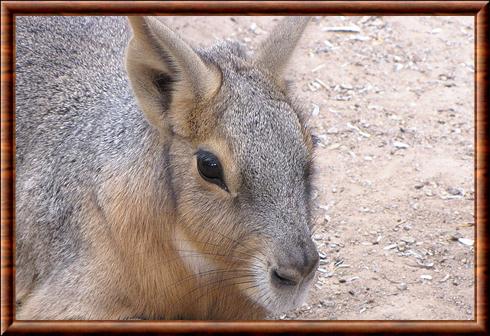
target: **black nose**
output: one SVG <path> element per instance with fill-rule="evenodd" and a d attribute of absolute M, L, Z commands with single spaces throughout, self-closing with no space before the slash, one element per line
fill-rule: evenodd
<path fill-rule="evenodd" d="M 296 286 L 302 279 L 298 272 L 295 271 L 290 269 L 280 268 L 276 268 L 271 270 L 271 277 L 272 281 L 275 285 L 284 286 Z"/>
<path fill-rule="evenodd" d="M 285 257 L 282 261 L 277 263 L 277 266 L 271 269 L 271 280 L 274 285 L 278 287 L 297 286 L 305 279 L 309 279 L 314 274 L 319 262 L 318 252 L 315 250 L 310 250 L 306 253 L 300 253 L 300 256 L 296 255 Z"/>

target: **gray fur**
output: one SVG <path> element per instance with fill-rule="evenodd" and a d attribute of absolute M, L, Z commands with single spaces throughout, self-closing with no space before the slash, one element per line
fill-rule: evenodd
<path fill-rule="evenodd" d="M 123 62 L 131 33 L 127 20 L 122 17 L 16 17 L 16 170 L 17 176 L 16 189 L 17 299 L 23 307 L 30 299 L 45 303 L 46 314 L 33 309 L 22 318 L 176 318 L 257 318 L 255 314 L 231 315 L 210 308 L 204 315 L 186 314 L 186 310 L 171 313 L 168 307 L 174 301 L 162 302 L 162 308 L 146 309 L 144 296 L 138 303 L 126 291 L 124 280 L 105 281 L 97 276 L 111 263 L 94 265 L 94 232 L 106 242 L 114 238 L 110 224 L 94 225 L 91 215 L 94 211 L 110 222 L 108 205 L 123 193 L 137 205 L 140 199 L 148 200 L 150 216 L 164 227 L 178 223 L 192 223 L 192 230 L 200 230 L 194 221 L 209 223 L 209 231 L 225 222 L 245 241 L 252 236 L 264 242 L 260 252 L 276 263 L 300 266 L 318 257 L 310 235 L 310 208 L 309 189 L 312 158 L 307 144 L 309 135 L 304 127 L 301 112 L 287 92 L 268 71 L 255 66 L 242 47 L 234 43 L 222 43 L 196 53 L 205 63 L 219 70 L 222 76 L 220 89 L 207 106 L 207 112 L 217 121 L 212 130 L 228 143 L 239 171 L 240 188 L 233 200 L 215 201 L 213 194 L 203 190 L 190 173 L 195 146 L 170 120 L 169 112 L 162 108 L 163 125 L 156 125 L 138 105 Z M 265 312 L 276 312 L 290 306 L 291 299 L 285 294 L 276 294 Z M 120 176 L 127 176 L 124 190 L 107 192 Z M 141 223 L 132 223 L 135 233 L 143 235 L 150 221 L 143 218 Z M 110 315 L 102 308 L 114 305 L 125 307 Z M 148 186 L 143 195 L 134 195 L 142 190 L 135 184 Z M 232 223 L 223 213 L 225 207 L 234 219 Z M 128 270 L 127 279 L 139 279 Z M 192 210 L 182 211 L 186 204 L 192 204 Z M 169 70 L 174 82 L 180 78 Z M 146 293 L 150 298 L 158 293 Z"/>
<path fill-rule="evenodd" d="M 87 246 L 80 234 L 79 212 L 81 199 L 90 193 L 95 193 L 102 177 L 100 173 L 103 167 L 112 160 L 128 160 L 143 148 L 142 138 L 151 134 L 150 128 L 138 110 L 131 93 L 121 60 L 125 56 L 123 47 L 130 35 L 123 18 L 57 17 L 16 17 L 16 159 L 17 187 L 16 191 L 17 227 L 17 281 L 23 282 L 25 277 L 46 278 L 54 269 L 73 262 Z M 109 39 L 100 32 L 110 27 L 115 39 Z M 31 250 L 28 255 L 21 252 Z"/>

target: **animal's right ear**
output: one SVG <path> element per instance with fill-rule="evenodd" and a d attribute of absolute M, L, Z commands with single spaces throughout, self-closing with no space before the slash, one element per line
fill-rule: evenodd
<path fill-rule="evenodd" d="M 256 65 L 265 69 L 266 69 L 277 78 L 279 82 L 282 82 L 282 75 L 285 68 L 310 18 L 309 17 L 293 16 L 291 17 L 286 17 L 279 22 L 274 28 L 267 39 L 259 47 L 255 61 Z"/>
<path fill-rule="evenodd" d="M 126 51 L 126 67 L 132 87 L 139 105 L 151 124 L 160 129 L 171 127 L 186 133 L 186 122 L 189 112 L 202 102 L 211 98 L 216 93 L 220 86 L 221 78 L 218 70 L 204 63 L 200 56 L 185 42 L 175 33 L 154 17 L 140 17 L 134 16 L 128 18 L 133 34 Z"/>

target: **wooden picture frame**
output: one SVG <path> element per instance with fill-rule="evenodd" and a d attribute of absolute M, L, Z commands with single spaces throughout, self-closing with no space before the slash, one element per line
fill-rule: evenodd
<path fill-rule="evenodd" d="M 1 222 L 1 333 L 12 334 L 167 334 L 196 333 L 288 333 L 292 334 L 311 333 L 417 333 L 426 332 L 442 334 L 457 333 L 469 333 L 488 334 L 487 298 L 488 292 L 488 242 L 487 211 L 484 200 L 487 194 L 488 126 L 487 118 L 489 95 L 488 79 L 489 51 L 488 37 L 489 7 L 488 1 L 299 1 L 231 1 L 227 2 L 213 1 L 115 1 L 111 2 L 79 1 L 4 1 L 1 5 Z M 35 15 L 210 15 L 230 14 L 251 15 L 457 15 L 474 16 L 475 20 L 475 214 L 476 239 L 475 258 L 476 271 L 475 298 L 476 319 L 471 321 L 256 321 L 249 322 L 185 321 L 15 321 L 15 295 L 14 284 L 15 274 L 14 251 L 15 201 L 14 197 L 15 179 L 15 115 L 14 111 L 15 51 L 14 35 L 16 15 Z"/>

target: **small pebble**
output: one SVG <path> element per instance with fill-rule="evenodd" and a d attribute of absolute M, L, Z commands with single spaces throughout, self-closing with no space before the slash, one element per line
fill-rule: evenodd
<path fill-rule="evenodd" d="M 448 273 L 445 277 L 440 280 L 440 282 L 444 282 L 448 280 L 450 276 Z"/>
<path fill-rule="evenodd" d="M 412 237 L 405 237 L 400 239 L 402 240 L 402 241 L 408 244 L 412 244 L 415 243 L 416 240 Z"/>
<path fill-rule="evenodd" d="M 321 306 L 326 307 L 334 307 L 335 305 L 335 303 L 333 301 L 321 300 L 320 301 Z"/>
<path fill-rule="evenodd" d="M 313 105 L 313 109 L 311 113 L 311 116 L 314 117 L 318 116 L 320 111 L 319 106 L 315 104 L 311 104 Z"/>
<path fill-rule="evenodd" d="M 450 187 L 445 190 L 451 195 L 457 196 L 459 195 L 463 195 L 463 193 L 462 189 L 458 188 Z"/>
<path fill-rule="evenodd" d="M 334 47 L 334 45 L 327 40 L 324 40 L 323 42 L 325 46 L 326 49 L 329 50 L 333 49 Z"/>
<path fill-rule="evenodd" d="M 472 239 L 462 238 L 458 238 L 458 242 L 459 242 L 464 245 L 471 246 L 475 245 L 474 244 L 474 240 Z"/>
<path fill-rule="evenodd" d="M 385 250 L 389 250 L 397 247 L 397 246 L 396 242 L 395 244 L 392 244 L 384 247 L 383 249 Z"/>
<path fill-rule="evenodd" d="M 360 28 L 354 25 L 346 27 L 323 27 L 322 30 L 324 32 L 331 32 L 350 33 L 360 33 Z"/>
<path fill-rule="evenodd" d="M 394 147 L 398 149 L 405 149 L 409 148 L 409 145 L 405 143 L 396 141 L 394 141 L 393 144 Z"/>
<path fill-rule="evenodd" d="M 408 287 L 406 283 L 402 282 L 399 284 L 398 284 L 397 288 L 402 291 L 407 290 Z"/>

